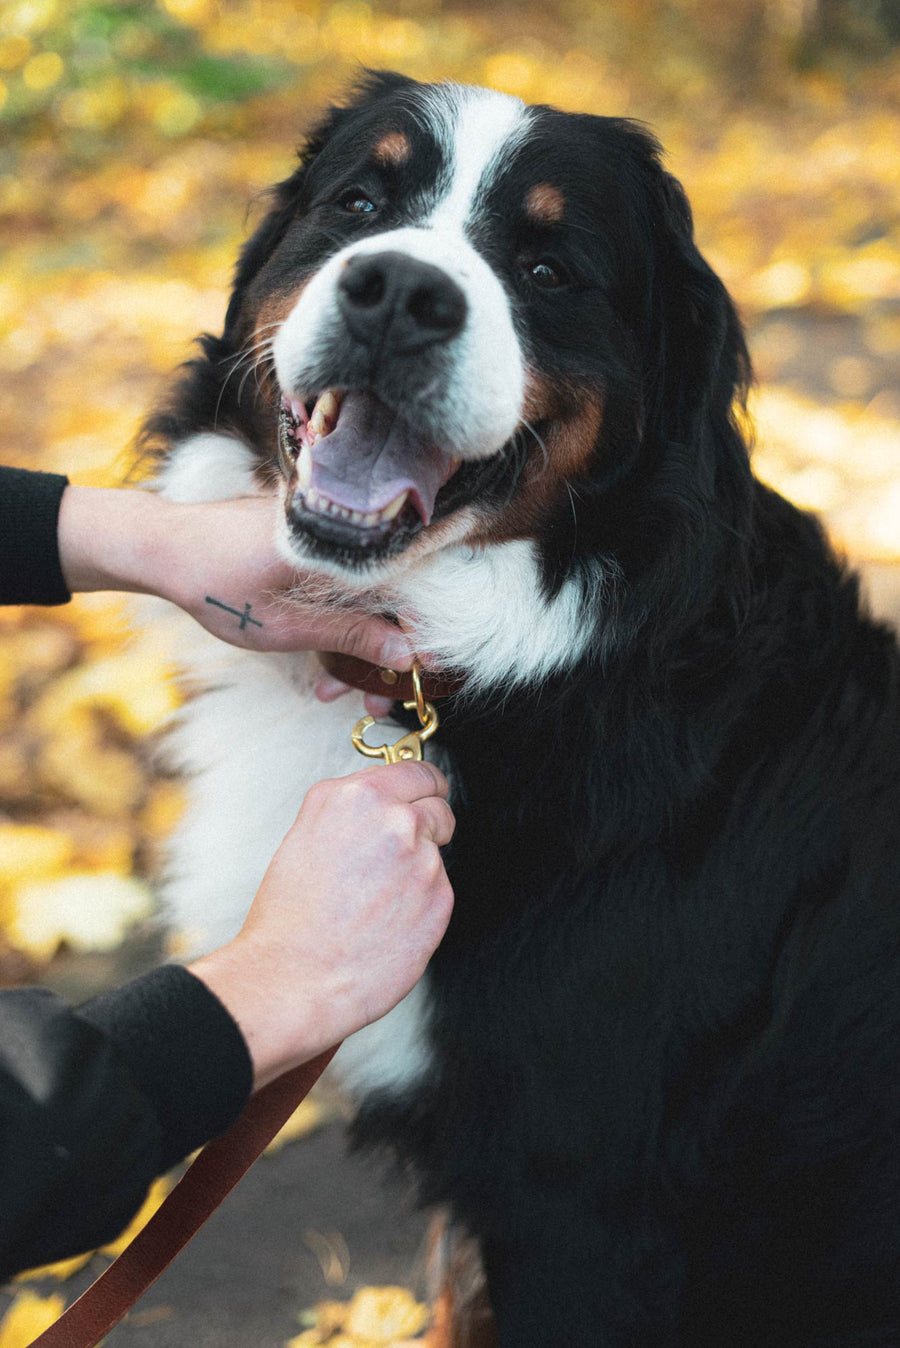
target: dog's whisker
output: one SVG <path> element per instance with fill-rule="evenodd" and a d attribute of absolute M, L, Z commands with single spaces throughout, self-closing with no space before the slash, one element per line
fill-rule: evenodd
<path fill-rule="evenodd" d="M 526 421 L 522 421 L 522 428 L 530 434 L 541 449 L 543 462 L 541 472 L 545 471 L 549 467 L 550 456 L 545 442 L 533 425 Z"/>
<path fill-rule="evenodd" d="M 229 382 L 246 364 L 247 369 L 240 383 L 237 395 L 237 405 L 240 405 L 243 389 L 247 376 L 260 362 L 260 352 L 263 360 L 271 359 L 274 337 L 261 337 L 250 346 L 242 348 L 236 354 L 223 358 L 219 363 L 230 362 L 230 366 L 220 387 L 213 416 L 214 427 L 218 426 L 219 410 Z M 268 328 L 281 326 L 279 321 L 264 325 Z"/>
<path fill-rule="evenodd" d="M 259 377 L 260 367 L 264 365 L 266 361 L 272 359 L 271 342 L 267 341 L 263 344 L 265 348 L 261 355 L 252 359 L 245 370 L 237 391 L 237 403 L 240 405 L 245 385 L 251 374 L 255 375 L 256 389 L 260 392 Z"/>

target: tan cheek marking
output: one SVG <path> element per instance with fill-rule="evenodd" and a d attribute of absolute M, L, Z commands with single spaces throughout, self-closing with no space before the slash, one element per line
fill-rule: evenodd
<path fill-rule="evenodd" d="M 278 326 L 284 322 L 299 300 L 311 278 L 307 278 L 297 288 L 268 295 L 261 302 L 253 320 L 252 337 L 245 343 L 244 350 L 253 350 L 253 358 L 257 365 L 257 380 L 265 395 L 271 396 L 273 387 L 271 362 L 265 359 L 266 345 L 274 340 Z"/>
<path fill-rule="evenodd" d="M 565 200 L 560 190 L 549 183 L 545 182 L 532 186 L 525 199 L 525 209 L 530 218 L 540 223 L 558 223 L 563 219 L 565 212 Z"/>
<path fill-rule="evenodd" d="M 253 320 L 253 334 L 252 345 L 258 345 L 261 341 L 270 340 L 275 336 L 274 324 L 283 323 L 298 301 L 312 278 L 307 278 L 296 288 L 267 295 L 261 302 Z"/>
<path fill-rule="evenodd" d="M 566 490 L 566 485 L 586 468 L 594 451 L 602 424 L 603 408 L 599 396 L 562 388 L 531 371 L 529 375 L 522 419 L 532 424 L 544 420 L 549 421 L 549 429 L 542 435 L 543 447 L 525 432 L 530 444 L 527 464 L 514 497 L 499 514 L 482 517 L 466 541 L 494 543 L 537 536 L 544 518 Z"/>
<path fill-rule="evenodd" d="M 408 137 L 404 133 L 396 131 L 387 133 L 376 143 L 373 149 L 373 156 L 376 163 L 386 166 L 399 166 L 407 162 L 411 154 L 411 144 Z"/>

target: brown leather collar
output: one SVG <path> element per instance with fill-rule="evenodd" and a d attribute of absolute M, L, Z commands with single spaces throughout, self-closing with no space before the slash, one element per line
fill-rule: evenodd
<path fill-rule="evenodd" d="M 344 683 L 365 693 L 376 694 L 404 701 L 412 701 L 414 694 L 411 675 L 381 668 L 363 660 L 337 652 L 320 652 L 319 657 L 327 672 Z M 452 695 L 460 690 L 464 682 L 463 678 L 447 676 L 424 670 L 422 676 L 423 689 L 426 700 L 432 702 Z"/>

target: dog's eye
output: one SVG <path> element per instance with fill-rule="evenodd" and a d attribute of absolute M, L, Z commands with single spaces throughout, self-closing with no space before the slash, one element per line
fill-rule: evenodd
<path fill-rule="evenodd" d="M 359 215 L 370 214 L 376 211 L 377 207 L 370 199 L 359 193 L 352 193 L 342 200 L 343 208 L 350 213 Z"/>
<path fill-rule="evenodd" d="M 559 269 L 553 264 L 545 260 L 540 260 L 526 265 L 526 270 L 529 280 L 538 287 L 544 289 L 554 289 L 564 285 L 564 279 Z"/>

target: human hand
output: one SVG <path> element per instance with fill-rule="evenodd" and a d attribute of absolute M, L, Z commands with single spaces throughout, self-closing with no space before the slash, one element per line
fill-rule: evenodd
<path fill-rule="evenodd" d="M 295 822 L 271 862 L 239 935 L 230 944 L 189 966 L 225 1004 L 241 1028 L 253 1059 L 256 1088 L 387 1013 L 418 982 L 449 921 L 454 897 L 438 849 L 450 841 L 456 823 L 447 800 L 450 785 L 433 764 L 413 761 L 363 770 L 348 777 L 320 782 L 308 792 Z"/>
<path fill-rule="evenodd" d="M 70 590 L 120 590 L 157 595 L 177 604 L 212 634 L 238 647 L 260 651 L 335 650 L 381 665 L 408 671 L 414 658 L 411 646 L 397 626 L 356 609 L 330 608 L 303 596 L 309 580 L 276 553 L 277 503 L 262 497 L 200 504 L 178 504 L 146 492 L 68 486 L 63 494 L 59 520 L 59 544 L 63 573 Z"/>

